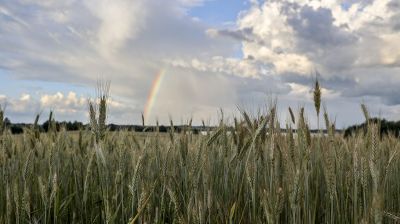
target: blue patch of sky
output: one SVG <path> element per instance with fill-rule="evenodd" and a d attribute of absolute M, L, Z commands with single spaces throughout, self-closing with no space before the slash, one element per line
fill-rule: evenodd
<path fill-rule="evenodd" d="M 350 1 L 345 1 L 341 3 L 341 7 L 345 10 L 347 10 L 351 7 L 353 3 Z"/>
<path fill-rule="evenodd" d="M 38 96 L 45 94 L 53 94 L 59 92 L 66 94 L 71 91 L 83 96 L 89 96 L 93 91 L 88 92 L 88 89 L 83 86 L 76 85 L 56 82 L 51 82 L 34 80 L 30 80 L 18 79 L 12 76 L 12 72 L 5 70 L 0 69 L 0 95 L 6 95 L 7 97 L 16 98 L 20 97 L 24 93 L 33 95 L 33 97 Z"/>
<path fill-rule="evenodd" d="M 235 23 L 238 15 L 240 11 L 246 10 L 249 6 L 248 1 L 244 0 L 209 0 L 205 1 L 203 5 L 190 9 L 189 14 L 190 16 L 201 19 L 201 21 L 214 26 L 224 26 Z"/>
<path fill-rule="evenodd" d="M 196 7 L 190 9 L 189 14 L 191 17 L 198 18 L 202 22 L 207 24 L 215 28 L 230 27 L 234 27 L 237 19 L 240 12 L 246 10 L 250 7 L 249 1 L 245 0 L 206 0 L 203 5 Z M 243 58 L 242 47 L 240 43 L 234 47 L 234 53 L 233 57 L 238 58 Z"/>
<path fill-rule="evenodd" d="M 244 56 L 242 48 L 242 44 L 240 44 L 236 46 L 234 52 L 234 57 L 237 58 L 243 58 Z"/>

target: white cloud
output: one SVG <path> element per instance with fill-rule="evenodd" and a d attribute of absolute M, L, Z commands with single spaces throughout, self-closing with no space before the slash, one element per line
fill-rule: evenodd
<path fill-rule="evenodd" d="M 6 116 L 9 116 L 13 120 L 15 119 L 19 121 L 28 122 L 32 122 L 32 118 L 37 114 L 42 114 L 52 110 L 55 115 L 57 120 L 77 120 L 85 122 L 88 122 L 88 98 L 82 95 L 78 95 L 77 93 L 71 91 L 67 93 L 58 92 L 54 93 L 45 93 L 33 96 L 29 94 L 21 94 L 19 98 L 8 97 L 4 95 L 0 95 L 0 105 L 6 108 Z M 121 118 L 126 119 L 133 115 L 136 109 L 122 100 L 114 98 L 110 98 L 108 101 L 109 118 L 109 122 L 121 122 Z"/>
<path fill-rule="evenodd" d="M 43 106 L 52 106 L 57 102 L 63 99 L 64 97 L 62 93 L 59 92 L 54 95 L 45 95 L 41 97 L 40 101 Z"/>
<path fill-rule="evenodd" d="M 6 113 L 10 111 L 10 112 L 17 113 L 24 113 L 28 111 L 31 111 L 35 109 L 35 105 L 32 102 L 32 98 L 30 94 L 22 93 L 19 98 L 11 98 L 5 95 L 0 95 L 0 104 L 2 108 L 6 108 Z"/>
<path fill-rule="evenodd" d="M 86 0 L 85 3 L 88 8 L 100 21 L 100 25 L 97 32 L 97 47 L 101 54 L 110 58 L 123 46 L 129 38 L 135 38 L 138 33 L 142 28 L 147 15 L 146 12 L 146 6 L 142 0 L 131 1 L 129 0 Z"/>
<path fill-rule="evenodd" d="M 232 75 L 240 77 L 249 78 L 260 78 L 261 75 L 265 75 L 267 71 L 262 69 L 261 70 L 261 66 L 251 59 L 226 58 L 221 56 L 215 56 L 208 60 L 199 60 L 198 58 L 194 58 L 190 60 L 178 59 L 168 60 L 164 60 L 169 64 L 175 67 L 188 68 L 194 69 L 201 72 L 207 72 L 225 74 Z"/>
<path fill-rule="evenodd" d="M 25 102 L 30 101 L 31 97 L 29 94 L 22 94 L 20 98 L 21 99 L 19 100 L 24 102 L 25 100 Z"/>
<path fill-rule="evenodd" d="M 0 16 L 1 14 L 7 17 L 12 19 L 14 21 L 21 25 L 26 26 L 24 27 L 29 27 L 29 25 L 22 19 L 18 16 L 11 12 L 6 8 L 5 8 L 0 5 Z"/>
<path fill-rule="evenodd" d="M 66 24 L 69 20 L 70 19 L 68 14 L 70 13 L 67 11 L 54 11 L 51 15 L 51 16 L 55 22 L 62 24 Z"/>
<path fill-rule="evenodd" d="M 330 87 L 335 88 L 335 92 L 346 95 L 361 96 L 361 94 L 374 95 L 381 98 L 386 102 L 392 101 L 390 94 L 394 92 L 388 80 L 396 83 L 400 83 L 400 78 L 394 78 L 400 64 L 399 47 L 400 35 L 396 28 L 396 18 L 400 18 L 400 6 L 393 1 L 388 0 L 350 1 L 332 0 L 328 1 L 290 0 L 282 1 L 265 1 L 259 4 L 253 4 L 248 10 L 241 13 L 235 30 L 209 30 L 208 34 L 215 38 L 222 36 L 238 39 L 242 42 L 242 53 L 245 58 L 250 56 L 260 63 L 272 67 L 270 74 L 281 75 L 286 82 L 308 80 L 307 76 L 312 76 L 315 70 L 321 71 L 322 77 Z M 374 80 L 374 75 L 378 75 L 389 86 L 383 91 L 374 91 L 373 83 L 366 80 Z M 349 85 L 337 84 L 331 80 L 349 80 Z M 302 78 L 292 78 L 295 76 L 305 76 Z M 360 78 L 364 82 L 357 82 Z M 365 75 L 367 69 L 369 75 Z"/>
<path fill-rule="evenodd" d="M 70 92 L 66 95 L 60 92 L 58 92 L 52 95 L 50 94 L 45 94 L 40 97 L 40 106 L 41 108 L 45 108 L 54 109 L 56 113 L 58 112 L 63 114 L 64 113 L 75 113 L 85 111 L 87 106 L 87 100 L 86 98 L 81 96 L 79 98 L 75 92 Z"/>
<path fill-rule="evenodd" d="M 110 102 L 112 120 L 123 123 L 131 123 L 139 120 L 155 75 L 161 70 L 167 71 L 151 119 L 162 116 L 168 121 L 168 113 L 177 118 L 194 115 L 199 118 L 213 117 L 217 107 L 234 110 L 238 103 L 254 100 L 263 104 L 268 92 L 275 93 L 286 102 L 309 99 L 308 91 L 312 85 L 314 69 L 320 71 L 325 99 L 337 105 L 354 105 L 364 96 L 380 100 L 381 104 L 396 105 L 400 103 L 397 91 L 400 81 L 398 76 L 400 61 L 399 29 L 400 8 L 394 0 L 368 0 L 364 1 L 322 0 L 251 1 L 249 8 L 239 14 L 235 25 L 228 25 L 229 29 L 217 29 L 224 26 L 217 24 L 213 27 L 193 19 L 188 8 L 208 3 L 203 0 L 173 0 L 169 1 L 147 0 L 107 0 L 61 1 L 18 0 L 2 2 L 0 8 L 0 67 L 16 79 L 41 80 L 93 87 L 96 79 L 103 77 L 112 81 L 112 94 L 116 98 Z M 62 117 L 75 116 L 86 111 L 86 98 L 75 92 L 64 92 L 39 95 L 29 92 L 32 105 L 18 96 L 8 99 L 15 108 L 27 109 L 34 113 L 45 107 L 58 108 Z"/>
<path fill-rule="evenodd" d="M 212 29 L 214 28 L 206 30 L 206 34 L 211 37 L 214 38 L 216 38 L 218 36 L 219 32 L 217 29 Z"/>
<path fill-rule="evenodd" d="M 311 103 L 313 100 L 313 88 L 310 86 L 294 83 L 288 83 L 288 84 L 291 88 L 291 92 L 290 90 L 289 95 L 293 95 L 295 97 L 306 99 L 308 99 Z M 323 96 L 324 100 L 329 99 L 334 99 L 338 97 L 339 97 L 339 93 L 329 89 L 325 88 L 321 88 L 321 95 Z"/>
<path fill-rule="evenodd" d="M 311 74 L 315 68 L 324 71 L 325 75 L 330 76 L 341 70 L 354 67 L 377 66 L 390 66 L 398 64 L 400 60 L 397 51 L 392 49 L 398 47 L 397 43 L 400 35 L 394 30 L 393 18 L 400 13 L 391 5 L 393 1 L 386 0 L 382 1 L 350 2 L 336 1 L 300 1 L 284 0 L 286 1 L 266 1 L 261 4 L 253 4 L 251 8 L 241 14 L 238 21 L 236 30 L 224 30 L 208 29 L 207 34 L 214 38 L 220 35 L 242 40 L 242 52 L 245 57 L 250 56 L 264 63 L 273 65 L 275 73 L 280 74 L 284 73 Z M 345 3 L 349 7 L 344 7 Z"/>

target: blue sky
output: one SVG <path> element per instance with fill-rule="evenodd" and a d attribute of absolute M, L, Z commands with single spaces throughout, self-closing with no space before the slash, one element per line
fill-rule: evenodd
<path fill-rule="evenodd" d="M 25 93 L 32 93 L 40 95 L 41 93 L 45 93 L 49 91 L 54 92 L 60 91 L 65 92 L 71 91 L 78 92 L 82 94 L 91 94 L 91 91 L 88 91 L 85 86 L 74 84 L 69 84 L 58 82 L 50 82 L 39 80 L 33 80 L 17 79 L 11 75 L 13 74 L 11 73 L 0 69 L 0 81 L 1 85 L 0 87 L 2 91 L 8 95 L 15 96 Z"/>
<path fill-rule="evenodd" d="M 250 6 L 249 2 L 238 0 L 218 0 L 214 1 L 207 1 L 203 3 L 203 5 L 189 9 L 189 14 L 190 16 L 199 18 L 202 21 L 213 26 L 223 26 L 235 24 L 235 23 L 240 11 L 244 10 Z"/>
<path fill-rule="evenodd" d="M 13 121 L 31 122 L 36 112 L 46 114 L 50 109 L 54 110 L 58 119 L 87 121 L 87 98 L 94 97 L 97 79 L 111 80 L 110 122 L 128 124 L 139 123 L 154 79 L 160 71 L 165 71 L 165 76 L 155 97 L 154 105 L 147 119 L 152 124 L 157 119 L 166 124 L 171 116 L 178 124 L 193 117 L 195 124 L 204 120 L 217 121 L 217 112 L 221 107 L 227 114 L 236 115 L 238 106 L 254 111 L 268 104 L 269 98 L 277 98 L 282 124 L 287 118 L 287 107 L 298 108 L 305 105 L 312 127 L 317 123 L 312 103 L 311 87 L 317 70 L 323 87 L 323 102 L 327 107 L 331 117 L 336 117 L 338 128 L 363 121 L 359 105 L 363 102 L 370 106 L 371 113 L 393 120 L 400 119 L 400 97 L 398 91 L 400 84 L 400 4 L 395 0 L 284 0 L 280 1 L 232 0 L 68 0 L 64 1 L 38 0 L 0 0 L 0 104 L 7 105 L 6 115 Z"/>

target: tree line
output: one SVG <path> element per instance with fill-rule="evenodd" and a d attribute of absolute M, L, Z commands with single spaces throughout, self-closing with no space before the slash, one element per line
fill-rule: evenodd
<path fill-rule="evenodd" d="M 163 125 L 155 126 L 131 125 L 108 124 L 107 127 L 109 131 L 118 131 L 123 130 L 139 132 L 169 132 L 173 128 L 175 132 L 179 133 L 185 130 L 189 130 L 196 134 L 200 133 L 202 131 L 212 130 L 214 127 L 206 126 L 197 126 L 181 125 L 167 126 Z M 391 134 L 396 137 L 400 137 L 400 121 L 388 121 L 384 119 L 372 118 L 368 121 L 371 123 L 377 123 L 380 127 L 380 131 L 381 135 L 386 135 Z M 77 131 L 91 128 L 88 126 L 90 125 L 79 121 L 53 121 L 53 125 L 57 131 L 64 129 L 67 131 Z M 32 124 L 26 123 L 12 123 L 10 119 L 6 117 L 3 122 L 4 126 L 11 131 L 12 134 L 22 134 L 26 128 L 32 127 Z M 344 130 L 344 137 L 349 137 L 354 134 L 360 132 L 367 133 L 367 122 L 363 122 L 365 123 L 350 126 Z M 47 119 L 42 125 L 36 125 L 39 131 L 44 133 L 48 132 L 51 122 Z M 318 130 L 311 130 L 312 133 L 318 133 Z M 286 131 L 283 128 L 282 131 Z M 342 132 L 339 129 L 338 132 Z"/>

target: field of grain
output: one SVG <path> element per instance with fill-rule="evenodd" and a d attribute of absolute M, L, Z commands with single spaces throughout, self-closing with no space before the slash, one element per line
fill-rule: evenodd
<path fill-rule="evenodd" d="M 47 134 L 40 134 L 35 124 L 20 136 L 12 136 L 6 127 L 1 127 L 0 150 L 0 223 L 396 223 L 400 222 L 400 164 L 399 155 L 400 141 L 392 136 L 379 136 L 379 124 L 370 122 L 366 133 L 359 133 L 347 138 L 335 134 L 334 126 L 325 112 L 323 118 L 328 134 L 319 134 L 311 136 L 303 110 L 294 113 L 290 108 L 291 119 L 286 123 L 287 133 L 283 133 L 277 120 L 276 108 L 272 105 L 268 113 L 254 117 L 245 112 L 230 125 L 221 122 L 218 128 L 204 135 L 195 135 L 188 131 L 175 134 L 172 128 L 169 134 L 153 133 L 151 137 L 138 133 L 125 131 L 109 132 L 106 127 L 106 96 L 89 104 L 91 128 L 72 135 L 64 130 L 56 132 L 52 126 Z M 365 117 L 369 120 L 368 110 L 363 106 Z"/>

